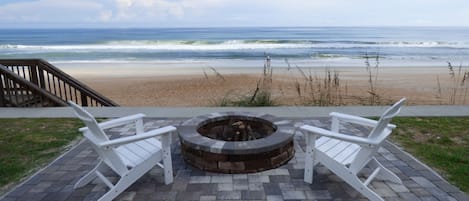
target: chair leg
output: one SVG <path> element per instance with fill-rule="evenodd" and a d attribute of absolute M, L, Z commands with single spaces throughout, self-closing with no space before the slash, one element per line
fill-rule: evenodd
<path fill-rule="evenodd" d="M 164 173 L 165 183 L 166 185 L 172 183 L 173 181 L 173 172 L 171 156 L 170 150 L 169 152 L 170 147 L 168 147 L 163 149 L 163 159 Z"/>
<path fill-rule="evenodd" d="M 111 189 L 98 200 L 99 201 L 111 201 L 118 196 L 145 174 L 156 164 L 156 160 L 155 157 L 153 157 L 144 162 L 138 166 L 135 167 L 131 169 L 131 170 L 120 177 L 118 182 L 110 188 Z"/>
<path fill-rule="evenodd" d="M 173 182 L 173 172 L 171 154 L 171 146 L 170 148 L 171 142 L 171 134 L 166 135 L 162 136 L 162 156 L 164 171 L 165 184 L 169 184 Z"/>
<path fill-rule="evenodd" d="M 143 175 L 144 173 L 136 171 L 133 171 L 121 177 L 117 183 L 106 193 L 97 201 L 111 201 L 118 196 L 123 192 L 131 185 Z"/>
<path fill-rule="evenodd" d="M 111 201 L 119 195 L 129 187 L 136 179 L 132 180 L 129 180 L 129 176 L 128 175 L 124 175 L 126 176 L 121 177 L 119 181 L 106 193 L 100 198 L 99 197 L 98 201 Z"/>
<path fill-rule="evenodd" d="M 377 177 L 378 178 L 382 180 L 387 180 L 395 183 L 402 184 L 402 182 L 400 178 L 388 169 L 384 167 L 381 163 L 374 158 L 367 164 L 372 168 L 374 169 L 380 167 L 381 169 Z"/>
<path fill-rule="evenodd" d="M 350 185 L 356 190 L 366 197 L 371 201 L 384 201 L 384 199 L 380 197 L 380 196 L 365 185 L 364 184 L 355 174 L 354 176 L 350 177 L 346 180 L 343 180 Z"/>
<path fill-rule="evenodd" d="M 337 162 L 325 155 L 320 154 L 319 153 L 318 158 L 321 162 L 323 164 L 330 170 L 339 177 L 343 179 L 346 183 L 353 187 L 356 190 L 372 201 L 385 201 L 378 194 L 374 192 L 369 188 L 360 180 L 356 174 L 351 171 L 345 166 L 338 164 Z"/>
<path fill-rule="evenodd" d="M 313 149 L 313 147 L 315 144 L 315 142 L 312 136 L 308 136 L 307 141 L 308 142 L 306 147 L 305 160 L 304 180 L 307 183 L 313 184 L 313 180 L 314 166 L 317 164 L 316 159 L 316 154 Z"/>
<path fill-rule="evenodd" d="M 102 160 L 100 160 L 97 165 L 84 176 L 77 182 L 76 183 L 75 182 L 74 189 L 80 188 L 86 185 L 95 179 L 97 176 L 95 172 L 101 170 L 103 170 L 105 167 L 105 165 Z"/>

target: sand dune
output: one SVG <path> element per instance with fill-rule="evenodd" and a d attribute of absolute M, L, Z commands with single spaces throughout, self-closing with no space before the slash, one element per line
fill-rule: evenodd
<path fill-rule="evenodd" d="M 93 64 L 84 67 L 78 65 L 66 66 L 63 69 L 96 90 L 123 106 L 216 106 L 224 99 L 234 99 L 253 94 L 262 72 L 262 68 L 222 68 L 216 69 L 219 75 L 207 68 L 186 68 L 180 67 L 171 69 L 138 64 L 113 65 Z M 381 67 L 372 71 L 373 86 L 381 104 L 386 104 L 402 97 L 408 97 L 408 104 L 414 105 L 419 104 L 427 105 L 432 104 L 451 104 L 451 96 L 454 92 L 454 86 L 462 87 L 457 93 L 456 104 L 469 104 L 468 82 L 462 86 L 455 84 L 446 67 Z M 313 98 L 318 99 L 318 94 L 311 94 L 311 87 L 304 75 L 309 76 L 314 79 L 313 90 L 317 91 L 323 84 L 326 73 L 325 68 L 302 68 L 303 74 L 297 69 L 274 68 L 271 90 L 274 101 L 279 105 L 303 105 L 311 104 Z M 365 68 L 351 67 L 330 67 L 329 72 L 338 72 L 339 88 L 331 88 L 330 93 L 341 99 L 334 104 L 347 105 L 359 105 L 369 103 L 370 95 L 369 74 Z"/>

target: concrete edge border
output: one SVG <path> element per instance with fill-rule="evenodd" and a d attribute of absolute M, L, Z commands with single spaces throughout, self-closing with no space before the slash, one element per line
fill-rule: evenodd
<path fill-rule="evenodd" d="M 249 111 L 259 113 L 271 114 L 277 117 L 286 118 L 299 118 L 322 117 L 329 116 L 329 112 L 338 112 L 356 115 L 366 117 L 373 117 L 380 116 L 388 106 L 340 106 L 336 107 L 296 106 L 281 106 L 279 107 L 86 107 L 85 109 L 98 118 L 107 118 L 120 117 L 137 113 L 145 113 L 147 117 L 162 118 L 190 118 L 201 115 L 218 112 L 239 111 Z M 0 107 L 0 118 L 76 118 L 72 112 L 71 108 L 65 107 L 35 108 L 10 108 Z M 469 116 L 469 105 L 449 105 L 427 106 L 404 106 L 398 116 L 405 117 L 415 116 L 424 117 L 436 117 L 440 116 L 457 117 Z"/>

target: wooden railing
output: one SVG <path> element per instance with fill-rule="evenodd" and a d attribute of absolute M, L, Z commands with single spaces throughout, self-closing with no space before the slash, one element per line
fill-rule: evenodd
<path fill-rule="evenodd" d="M 71 100 L 83 106 L 118 106 L 117 104 L 62 71 L 51 64 L 41 59 L 21 59 L 17 60 L 9 59 L 0 59 L 0 64 L 4 66 L 0 69 L 0 88 L 3 91 L 0 95 L 0 107 L 28 107 L 32 105 L 27 104 L 28 97 L 40 97 L 40 103 L 33 104 L 40 107 L 43 106 L 66 106 L 66 101 Z"/>
<path fill-rule="evenodd" d="M 0 64 L 0 75 L 1 79 L 0 86 L 4 90 L 0 94 L 0 106 L 5 107 L 45 107 L 62 106 L 66 106 L 66 102 L 43 90 L 37 86 L 13 73 L 4 66 Z"/>

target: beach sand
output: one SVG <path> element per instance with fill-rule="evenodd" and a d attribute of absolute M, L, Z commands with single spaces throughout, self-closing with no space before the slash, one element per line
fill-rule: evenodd
<path fill-rule="evenodd" d="M 235 68 L 215 68 L 215 70 L 205 67 L 157 66 L 147 63 L 130 63 L 124 64 L 56 64 L 63 70 L 122 106 L 217 106 L 224 100 L 232 100 L 252 96 L 264 69 L 243 67 Z M 386 67 L 372 68 L 373 87 L 379 98 L 377 103 L 383 105 L 388 104 L 403 97 L 407 97 L 409 105 L 422 105 L 451 104 L 450 98 L 453 93 L 454 84 L 447 67 Z M 273 99 L 276 105 L 287 105 L 291 106 L 312 104 L 313 99 L 318 100 L 318 93 L 312 95 L 309 83 L 313 83 L 313 91 L 324 86 L 326 69 L 321 67 L 301 68 L 303 73 L 296 68 L 289 69 L 283 68 L 273 68 L 273 79 L 271 89 Z M 330 74 L 338 73 L 339 87 L 322 91 L 337 97 L 333 104 L 342 105 L 365 105 L 370 103 L 370 90 L 369 73 L 365 67 L 329 67 Z M 469 100 L 464 100 L 468 85 L 466 84 L 463 89 L 457 92 L 456 104 L 469 104 Z M 313 82 L 307 81 L 304 75 L 313 77 Z"/>

